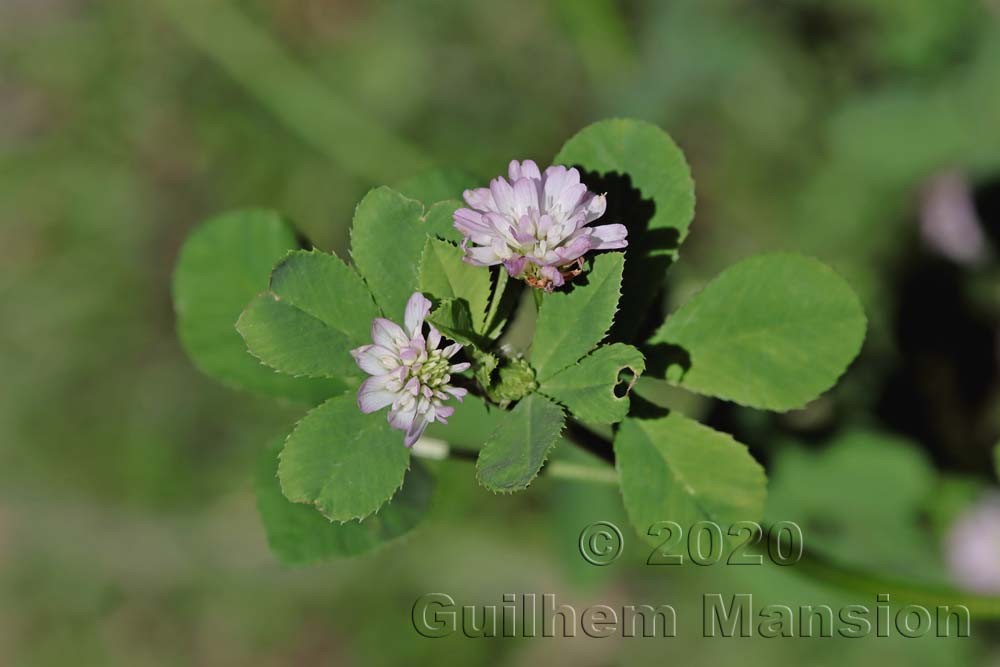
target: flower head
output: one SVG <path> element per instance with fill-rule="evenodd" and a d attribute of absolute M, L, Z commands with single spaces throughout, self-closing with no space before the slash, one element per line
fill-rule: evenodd
<path fill-rule="evenodd" d="M 620 249 L 627 246 L 625 226 L 620 224 L 588 226 L 605 213 L 606 197 L 589 192 L 576 169 L 557 165 L 548 167 L 543 174 L 532 160 L 510 163 L 508 170 L 509 181 L 499 176 L 486 188 L 467 190 L 463 196 L 469 208 L 458 209 L 454 215 L 454 225 L 464 236 L 465 261 L 478 266 L 504 265 L 512 277 L 523 278 L 533 286 L 551 290 L 564 284 L 566 278 L 579 272 L 585 253 L 594 250 Z"/>
<path fill-rule="evenodd" d="M 363 382 L 358 393 L 358 406 L 366 415 L 390 405 L 388 420 L 392 427 L 406 432 L 405 443 L 408 448 L 418 440 L 428 425 L 436 421 L 445 423 L 455 410 L 443 402 L 453 397 L 461 401 L 468 391 L 450 385 L 451 375 L 469 369 L 469 363 L 450 364 L 450 359 L 463 347 L 456 343 L 438 350 L 442 338 L 441 333 L 428 323 L 429 333 L 424 337 L 425 319 L 432 305 L 421 293 L 414 293 L 407 303 L 404 320 L 405 328 L 387 319 L 378 318 L 373 321 L 371 332 L 373 343 L 354 349 L 351 353 L 360 368 L 372 376 Z"/>

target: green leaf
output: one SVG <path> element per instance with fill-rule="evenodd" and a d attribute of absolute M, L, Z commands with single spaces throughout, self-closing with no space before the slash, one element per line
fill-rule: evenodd
<path fill-rule="evenodd" d="M 569 291 L 558 291 L 545 295 L 539 310 L 531 356 L 531 362 L 536 371 L 539 382 L 543 382 L 580 359 L 593 349 L 605 336 L 613 321 L 619 300 L 624 258 L 622 252 L 600 254 L 594 258 L 592 267 L 585 275 L 585 282 L 581 281 Z"/>
<path fill-rule="evenodd" d="M 451 299 L 442 301 L 428 316 L 427 321 L 437 327 L 445 337 L 477 349 L 485 349 L 488 345 L 488 340 L 476 333 L 468 303 L 465 299 Z"/>
<path fill-rule="evenodd" d="M 503 267 L 498 267 L 494 272 L 492 292 L 485 322 L 486 322 L 485 332 L 487 336 L 494 339 L 498 338 L 503 331 L 510 316 L 516 305 L 519 292 L 511 283 L 508 272 Z"/>
<path fill-rule="evenodd" d="M 403 432 L 390 428 L 384 414 L 361 414 L 354 395 L 343 395 L 332 399 L 309 412 L 297 425 L 289 437 L 282 453 L 278 472 L 284 494 L 289 500 L 299 503 L 313 503 L 330 520 L 343 522 L 368 516 L 388 501 L 400 487 L 409 464 L 410 452 L 405 446 Z"/>
<path fill-rule="evenodd" d="M 703 520 L 729 525 L 742 520 L 757 521 L 762 517 L 766 495 L 766 479 L 763 469 L 752 457 L 744 446 L 728 435 L 714 430 L 676 412 L 671 412 L 666 417 L 650 420 L 626 419 L 613 442 L 624 502 L 631 521 L 641 535 L 655 543 L 660 539 L 646 535 L 651 525 L 668 519 L 686 527 Z"/>
<path fill-rule="evenodd" d="M 421 201 L 427 205 L 445 200 L 459 198 L 466 189 L 472 188 L 477 185 L 477 179 L 464 170 L 456 168 L 443 167 L 425 171 L 401 182 L 393 188 L 407 197 Z"/>
<path fill-rule="evenodd" d="M 489 270 L 471 265 L 463 261 L 464 252 L 459 247 L 435 238 L 428 238 L 423 249 L 420 267 L 420 290 L 442 300 L 464 300 L 469 306 L 472 327 L 475 332 L 484 333 L 492 286 L 491 275 Z"/>
<path fill-rule="evenodd" d="M 255 298 L 240 317 L 237 327 L 252 354 L 276 370 L 295 376 L 348 378 L 361 374 L 349 352 L 353 348 L 370 342 L 370 324 L 379 314 L 370 294 L 359 276 L 336 256 L 327 253 L 299 251 L 291 254 L 274 269 L 271 280 L 271 291 Z"/>
<path fill-rule="evenodd" d="M 256 467 L 255 486 L 257 505 L 271 550 L 286 565 L 298 565 L 324 560 L 359 555 L 373 550 L 407 533 L 421 521 L 428 508 L 432 490 L 432 480 L 425 467 L 416 462 L 406 476 L 402 490 L 378 513 L 369 517 L 362 522 L 332 523 L 311 505 L 290 502 L 283 494 L 277 475 L 279 454 L 284 442 L 279 440 L 261 453 Z"/>
<path fill-rule="evenodd" d="M 426 213 L 422 204 L 385 187 L 380 187 L 369 192 L 356 207 L 351 235 L 351 254 L 358 269 L 365 279 L 383 313 L 390 319 L 401 319 L 407 301 L 413 293 L 419 290 L 419 266 L 421 256 L 428 234 L 454 238 L 457 233 L 453 228 L 452 213 L 458 206 L 458 202 L 442 202 L 433 206 Z"/>
<path fill-rule="evenodd" d="M 687 389 L 754 407 L 780 411 L 801 407 L 831 387 L 860 351 L 867 323 L 858 299 L 848 284 L 819 260 L 788 253 L 756 256 L 730 267 L 679 309 L 666 322 L 649 342 L 683 347 L 681 367 L 668 370 L 668 379 Z"/>
<path fill-rule="evenodd" d="M 578 418 L 585 422 L 605 424 L 620 422 L 628 414 L 630 403 L 627 393 L 645 368 L 645 362 L 641 353 L 632 346 L 618 343 L 600 347 L 577 364 L 569 367 L 541 384 L 539 391 L 565 406 Z M 626 369 L 630 370 L 633 376 L 624 395 L 620 397 L 615 394 L 621 384 L 620 375 Z"/>
<path fill-rule="evenodd" d="M 454 211 L 463 205 L 459 202 L 452 199 L 435 203 L 428 209 L 423 219 L 427 235 L 443 239 L 457 244 L 461 243 L 464 237 L 454 226 Z"/>
<path fill-rule="evenodd" d="M 656 293 L 663 287 L 663 277 L 685 237 L 694 213 L 694 184 L 683 154 L 670 137 L 658 127 L 647 122 L 630 119 L 611 119 L 598 122 L 583 129 L 568 141 L 555 158 L 556 163 L 580 166 L 592 174 L 581 174 L 592 191 L 607 193 L 608 208 L 603 218 L 596 223 L 624 223 L 628 228 L 628 247 L 625 252 L 627 260 L 622 290 L 629 296 L 617 317 L 612 340 L 631 341 L 635 332 L 649 313 Z"/>
<path fill-rule="evenodd" d="M 525 489 L 537 475 L 561 433 L 565 418 L 562 408 L 540 394 L 532 394 L 520 401 L 514 409 L 500 423 L 480 452 L 477 464 L 478 478 L 481 484 L 492 491 L 506 493 Z"/>
<path fill-rule="evenodd" d="M 253 297 L 266 289 L 272 267 L 291 250 L 299 247 L 294 230 L 275 213 L 261 210 L 248 210 L 228 213 L 209 220 L 190 235 L 181 250 L 173 278 L 173 296 L 179 337 L 188 355 L 201 371 L 231 387 L 308 403 L 317 403 L 344 390 L 345 386 L 340 381 L 299 379 L 281 375 L 264 366 L 249 354 L 235 326 L 242 310 Z"/>
<path fill-rule="evenodd" d="M 472 395 L 467 395 L 461 403 L 449 402 L 455 408 L 455 412 L 448 420 L 447 424 L 436 422 L 430 425 L 425 433 L 429 437 L 445 441 L 451 445 L 469 449 L 479 450 L 489 438 L 495 429 L 508 414 L 507 412 L 489 405 L 484 400 Z"/>
<path fill-rule="evenodd" d="M 922 509 L 931 498 L 936 512 L 941 510 L 943 489 L 933 464 L 919 446 L 895 435 L 873 431 L 847 430 L 822 444 L 822 448 L 799 446 L 787 441 L 775 448 L 769 464 L 770 481 L 766 515 L 769 521 L 795 522 L 804 529 L 809 547 L 836 558 L 838 562 L 863 564 L 867 567 L 885 567 L 887 571 L 916 576 L 934 576 L 940 572 L 940 556 L 926 527 Z M 892 480 L 891 492 L 887 492 L 886 482 Z M 850 480 L 848 491 L 844 480 Z"/>

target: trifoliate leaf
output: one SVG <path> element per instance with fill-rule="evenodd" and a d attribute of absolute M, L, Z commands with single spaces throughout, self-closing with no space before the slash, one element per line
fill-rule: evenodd
<path fill-rule="evenodd" d="M 567 368 L 541 384 L 539 391 L 567 407 L 573 415 L 584 422 L 606 424 L 620 422 L 628 413 L 630 404 L 628 394 L 632 385 L 645 369 L 645 362 L 641 353 L 634 347 L 618 343 L 612 345 L 602 346 L 576 364 Z M 627 370 L 632 376 L 623 380 L 620 375 Z"/>
<path fill-rule="evenodd" d="M 647 122 L 630 119 L 612 119 L 598 122 L 586 127 L 569 140 L 555 158 L 557 163 L 582 166 L 587 173 L 581 175 L 591 191 L 607 194 L 607 210 L 600 222 L 625 224 L 628 229 L 627 262 L 622 291 L 628 296 L 616 320 L 611 340 L 629 341 L 648 314 L 655 295 L 663 286 L 663 277 L 685 237 L 694 213 L 694 184 L 683 154 L 670 137 L 658 127 Z"/>
<path fill-rule="evenodd" d="M 671 316 L 649 342 L 682 348 L 665 351 L 680 359 L 679 366 L 668 370 L 668 379 L 692 391 L 763 409 L 783 411 L 801 407 L 834 385 L 860 350 L 867 322 L 857 297 L 845 281 L 818 260 L 793 254 L 770 254 L 750 258 L 727 269 Z"/>
<path fill-rule="evenodd" d="M 432 480 L 425 467 L 415 461 L 406 476 L 403 488 L 381 511 L 361 521 L 350 521 L 343 524 L 329 521 L 311 504 L 292 503 L 283 495 L 277 473 L 280 452 L 284 443 L 280 440 L 261 453 L 256 467 L 255 488 L 258 508 L 271 550 L 286 565 L 298 565 L 324 560 L 359 555 L 373 550 L 407 533 L 421 521 L 428 508 L 432 490 Z"/>
<path fill-rule="evenodd" d="M 351 235 L 351 255 L 360 273 L 365 279 L 384 315 L 390 319 L 401 317 L 408 299 L 420 286 L 419 268 L 421 255 L 428 235 L 443 235 L 447 238 L 455 238 L 452 227 L 452 214 L 458 202 L 442 202 L 433 206 L 425 213 L 423 205 L 418 201 L 406 197 L 386 187 L 380 187 L 369 192 L 356 207 Z"/>
<path fill-rule="evenodd" d="M 405 196 L 422 202 L 428 206 L 436 202 L 452 199 L 458 199 L 466 189 L 476 187 L 478 179 L 461 169 L 445 167 L 428 170 L 396 184 L 393 188 Z"/>
<path fill-rule="evenodd" d="M 344 395 L 330 400 L 309 412 L 297 425 L 287 440 L 281 456 L 278 472 L 283 492 L 289 500 L 299 503 L 313 503 L 330 520 L 343 522 L 366 517 L 376 511 L 392 497 L 400 487 L 409 465 L 410 452 L 403 443 L 403 433 L 391 428 L 382 414 L 361 414 L 354 395 Z"/>
<path fill-rule="evenodd" d="M 291 254 L 275 268 L 272 274 L 270 291 L 257 297 L 249 304 L 237 323 L 237 328 L 251 352 L 263 362 L 279 371 L 296 376 L 350 378 L 359 376 L 360 372 L 350 354 L 351 349 L 370 342 L 371 321 L 378 316 L 378 311 L 368 290 L 358 275 L 337 257 L 328 253 L 299 251 Z"/>
<path fill-rule="evenodd" d="M 622 253 L 614 252 L 595 256 L 591 269 L 568 291 L 558 291 L 545 295 L 539 309 L 535 335 L 530 358 L 540 383 L 544 382 L 586 355 L 604 338 L 613 321 L 619 300 L 624 258 Z"/>
<path fill-rule="evenodd" d="M 740 521 L 759 521 L 763 514 L 766 492 L 766 479 L 763 468 L 755 461 L 744 446 L 728 435 L 714 430 L 675 412 L 664 417 L 650 420 L 625 419 L 615 437 L 614 446 L 624 502 L 631 521 L 640 535 L 656 544 L 663 539 L 649 536 L 647 532 L 655 522 L 667 520 L 676 522 L 686 528 L 699 521 L 712 521 L 725 526 Z"/>
<path fill-rule="evenodd" d="M 249 354 L 234 324 L 249 301 L 267 288 L 269 276 L 274 265 L 298 245 L 294 230 L 275 213 L 261 210 L 231 212 L 211 219 L 193 232 L 182 247 L 173 278 L 173 293 L 179 337 L 187 353 L 201 371 L 232 387 L 309 403 L 317 403 L 344 390 L 345 385 L 337 380 L 298 379 L 276 373 Z"/>
<path fill-rule="evenodd" d="M 464 253 L 461 248 L 436 238 L 428 238 L 424 246 L 420 266 L 420 291 L 442 300 L 463 300 L 468 304 L 473 330 L 478 333 L 485 333 L 487 312 L 490 300 L 492 285 L 490 271 L 483 268 L 471 265 L 463 261 Z"/>
<path fill-rule="evenodd" d="M 511 412 L 505 415 L 480 452 L 477 465 L 479 482 L 491 491 L 506 493 L 525 489 L 537 475 L 552 448 L 559 438 L 564 424 L 565 416 L 561 407 L 539 394 L 532 394 L 521 400 Z"/>

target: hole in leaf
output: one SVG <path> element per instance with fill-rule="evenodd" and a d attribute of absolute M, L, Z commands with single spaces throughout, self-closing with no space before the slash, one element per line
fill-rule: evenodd
<path fill-rule="evenodd" d="M 630 367 L 624 367 L 619 372 L 617 382 L 614 388 L 614 395 L 619 399 L 627 397 L 638 379 L 638 377 Z"/>

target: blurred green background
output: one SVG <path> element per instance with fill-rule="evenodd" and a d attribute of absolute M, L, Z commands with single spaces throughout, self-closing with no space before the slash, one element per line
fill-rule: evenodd
<path fill-rule="evenodd" d="M 972 639 L 750 640 L 701 638 L 699 602 L 703 592 L 752 592 L 763 602 L 874 605 L 874 599 L 808 582 L 789 568 L 650 568 L 613 489 L 543 479 L 518 497 L 495 497 L 477 487 L 468 463 L 442 463 L 432 517 L 416 534 L 371 556 L 289 571 L 271 557 L 255 511 L 251 477 L 255 458 L 303 409 L 229 391 L 195 372 L 175 339 L 169 289 L 171 269 L 185 235 L 203 218 L 234 207 L 263 206 L 284 211 L 318 247 L 343 252 L 354 205 L 372 185 L 397 183 L 433 166 L 455 166 L 485 179 L 502 172 L 511 157 L 547 163 L 565 139 L 589 122 L 612 115 L 645 118 L 670 131 L 690 160 L 698 190 L 697 220 L 669 279 L 676 304 L 734 260 L 765 250 L 799 250 L 831 262 L 861 294 L 871 321 L 866 349 L 836 390 L 803 411 L 777 417 L 692 399 L 685 408 L 750 445 L 771 476 L 769 517 L 800 521 L 808 543 L 859 565 L 931 582 L 963 582 L 950 563 L 956 522 L 996 491 L 989 455 L 1000 434 L 1000 4 L 992 0 L 581 0 L 484 2 L 320 0 L 189 1 L 1 0 L 0 5 L 0 499 L 0 665 L 360 665 L 448 663 L 467 665 L 748 664 L 1000 664 L 999 627 L 974 621 Z M 412 629 L 409 612 L 418 595 L 445 591 L 464 604 L 499 604 L 503 592 L 550 593 L 579 606 L 671 603 L 681 615 L 677 639 L 426 640 Z M 580 528 L 601 519 L 626 527 L 627 553 L 613 567 L 591 568 L 576 553 Z"/>

